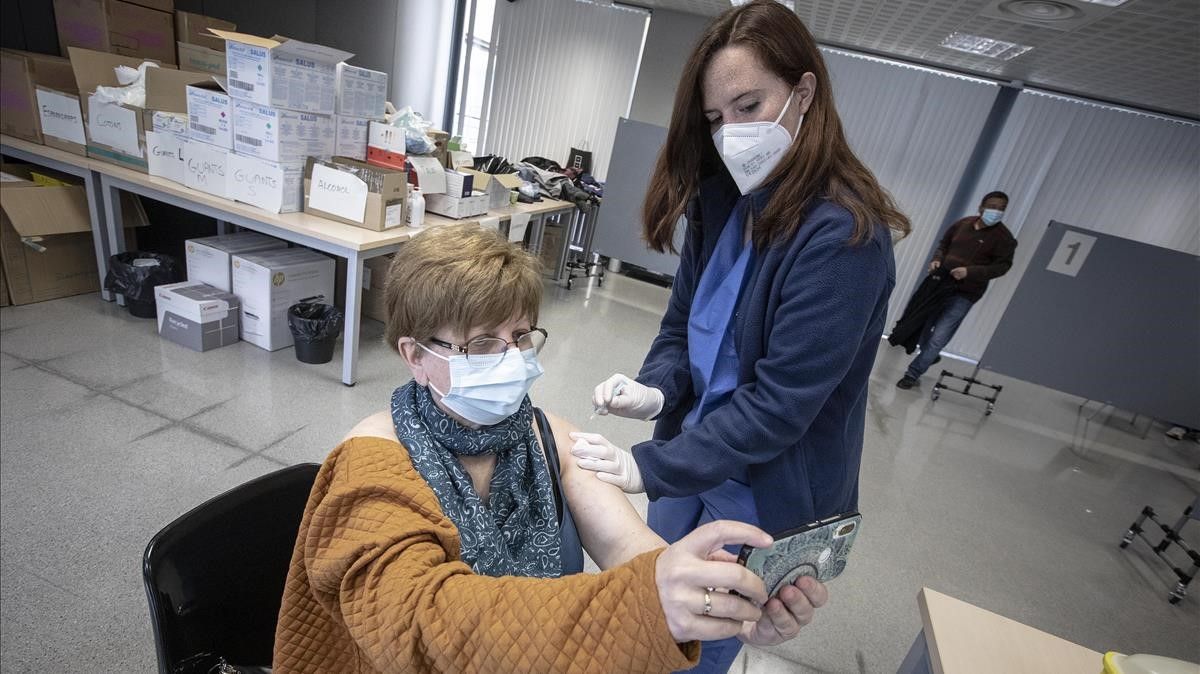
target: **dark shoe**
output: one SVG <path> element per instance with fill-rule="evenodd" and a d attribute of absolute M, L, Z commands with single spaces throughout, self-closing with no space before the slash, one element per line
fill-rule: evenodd
<path fill-rule="evenodd" d="M 898 381 L 896 385 L 898 388 L 906 390 L 911 389 L 917 384 L 917 379 L 911 377 L 907 375 L 905 375 Z"/>

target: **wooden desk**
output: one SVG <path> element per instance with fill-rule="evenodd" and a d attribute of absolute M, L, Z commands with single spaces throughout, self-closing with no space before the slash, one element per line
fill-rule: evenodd
<path fill-rule="evenodd" d="M 923 629 L 899 670 L 900 674 L 932 673 L 940 674 L 1098 674 L 1103 671 L 1103 654 L 924 587 L 917 596 L 922 616 Z"/>
<path fill-rule="evenodd" d="M 128 191 L 217 219 L 219 233 L 226 233 L 229 223 L 347 259 L 342 383 L 355 384 L 361 316 L 361 282 L 364 260 L 394 252 L 420 230 L 406 227 L 377 232 L 300 212 L 276 214 L 248 205 L 193 190 L 173 181 L 9 136 L 1 135 L 0 142 L 1 153 L 32 163 L 45 166 L 82 178 L 86 189 L 100 280 L 102 288 L 110 256 L 124 251 L 120 191 Z M 519 204 L 488 213 L 485 217 L 498 217 L 501 222 L 510 221 L 515 214 L 529 214 L 535 230 L 531 235 L 530 248 L 536 253 L 540 250 L 544 218 L 574 212 L 575 206 L 568 201 L 547 200 L 534 204 Z M 429 213 L 426 226 L 479 221 L 475 219 L 454 220 Z M 107 300 L 115 299 L 102 289 L 102 297 Z M 123 305 L 125 300 L 119 295 L 114 298 Z"/>

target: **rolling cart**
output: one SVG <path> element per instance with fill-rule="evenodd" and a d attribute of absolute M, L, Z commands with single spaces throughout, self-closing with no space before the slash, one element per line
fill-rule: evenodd
<path fill-rule="evenodd" d="M 981 366 L 977 364 L 971 375 L 965 377 L 943 369 L 931 391 L 930 396 L 932 401 L 938 401 L 943 390 L 983 400 L 987 403 L 985 416 L 990 416 L 994 410 L 995 403 L 1003 387 L 984 383 L 976 378 Z M 946 386 L 946 379 L 960 380 L 965 382 L 964 388 L 958 389 Z M 982 387 L 993 391 L 991 396 L 981 395 L 972 392 L 972 387 Z"/>
<path fill-rule="evenodd" d="M 603 286 L 605 267 L 600 258 L 592 249 L 593 240 L 600 206 L 596 204 L 589 213 L 579 208 L 574 213 L 569 243 L 567 247 L 565 268 L 566 274 L 566 286 L 568 290 L 572 289 L 574 280 L 580 278 L 596 278 L 599 286 Z"/>
<path fill-rule="evenodd" d="M 1188 585 L 1200 570 L 1200 553 L 1192 549 L 1181 536 L 1180 532 L 1190 518 L 1200 520 L 1200 497 L 1196 498 L 1183 512 L 1173 526 L 1166 525 L 1159 521 L 1152 507 L 1146 506 L 1121 539 L 1119 547 L 1125 549 L 1136 537 L 1145 541 L 1156 555 L 1168 565 L 1178 580 L 1168 596 L 1169 603 L 1177 604 L 1186 596 Z M 1190 570 L 1186 571 L 1163 553 L 1173 544 L 1182 549 L 1192 562 Z M 1148 518 L 1161 529 L 1164 535 L 1161 541 L 1156 544 L 1151 542 L 1144 534 L 1143 526 Z"/>

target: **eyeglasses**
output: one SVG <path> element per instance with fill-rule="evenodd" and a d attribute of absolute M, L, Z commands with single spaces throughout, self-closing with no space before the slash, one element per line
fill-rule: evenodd
<path fill-rule="evenodd" d="M 507 353 L 510 345 L 514 345 L 522 352 L 531 351 L 535 354 L 539 353 L 547 340 L 548 334 L 545 329 L 535 327 L 528 331 L 517 333 L 514 340 L 510 341 L 495 337 L 479 337 L 470 341 L 465 345 L 459 345 L 431 337 L 428 341 L 433 344 L 466 355 L 468 363 L 473 358 L 485 362 L 490 362 L 491 358 L 483 358 Z"/>

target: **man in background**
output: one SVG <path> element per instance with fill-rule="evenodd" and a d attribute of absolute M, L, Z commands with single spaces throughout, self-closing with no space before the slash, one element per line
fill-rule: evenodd
<path fill-rule="evenodd" d="M 925 320 L 919 343 L 920 353 L 910 364 L 897 386 L 902 389 L 912 389 L 930 366 L 940 359 L 940 352 L 951 339 L 974 303 L 982 297 L 990 280 L 1004 275 L 1011 268 L 1017 241 L 1002 221 L 1009 199 L 1004 192 L 995 191 L 987 194 L 981 202 L 978 214 L 965 217 L 952 224 L 943 236 L 929 268 L 930 273 L 947 268 L 955 290 L 942 302 L 940 310 L 931 312 Z"/>

